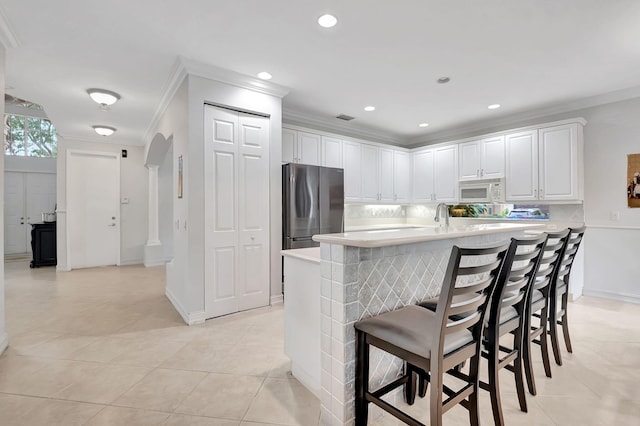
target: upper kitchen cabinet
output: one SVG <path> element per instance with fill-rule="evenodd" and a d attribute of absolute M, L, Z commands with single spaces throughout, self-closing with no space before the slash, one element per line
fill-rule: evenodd
<path fill-rule="evenodd" d="M 291 162 L 304 164 L 317 165 L 321 165 L 321 136 L 315 134 L 283 128 L 282 147 L 282 163 L 289 163 Z"/>
<path fill-rule="evenodd" d="M 411 158 L 409 152 L 397 151 L 393 151 L 393 159 L 394 163 L 393 168 L 394 172 L 393 176 L 394 188 L 394 201 L 405 203 L 411 201 Z"/>
<path fill-rule="evenodd" d="M 458 174 L 458 146 L 454 144 L 425 150 L 418 151 L 413 153 L 413 202 L 427 202 L 431 201 L 448 202 L 457 202 Z"/>
<path fill-rule="evenodd" d="M 344 191 L 345 201 L 361 201 L 362 195 L 362 171 L 361 148 L 361 144 L 356 142 L 347 141 L 343 141 L 343 157 L 344 179 Z"/>
<path fill-rule="evenodd" d="M 537 200 L 558 201 L 574 201 L 582 199 L 581 186 L 582 125 L 578 123 L 570 123 L 555 126 L 529 130 L 517 133 L 505 135 L 506 149 L 506 201 L 533 201 Z"/>
<path fill-rule="evenodd" d="M 323 136 L 321 138 L 321 161 L 322 166 L 328 167 L 339 168 L 343 168 L 343 140 L 331 137 Z"/>
<path fill-rule="evenodd" d="M 492 179 L 504 177 L 505 169 L 505 144 L 503 135 L 459 144 L 459 180 L 463 181 L 483 179 Z"/>

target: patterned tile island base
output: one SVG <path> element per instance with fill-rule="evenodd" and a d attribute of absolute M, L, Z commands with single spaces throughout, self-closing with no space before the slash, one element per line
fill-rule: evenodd
<path fill-rule="evenodd" d="M 512 236 L 523 236 L 523 230 L 510 230 L 488 234 L 373 248 L 366 248 L 321 242 L 321 425 L 354 425 L 355 360 L 355 330 L 353 326 L 357 320 L 382 313 L 438 295 L 453 245 L 468 247 L 509 240 Z M 373 389 L 399 375 L 402 365 L 399 360 L 372 347 L 371 358 L 370 385 Z"/>

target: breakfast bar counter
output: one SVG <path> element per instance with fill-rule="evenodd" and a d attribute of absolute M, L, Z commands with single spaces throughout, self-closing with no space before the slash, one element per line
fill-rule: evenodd
<path fill-rule="evenodd" d="M 436 226 L 351 232 L 336 234 L 316 235 L 312 238 L 320 244 L 319 316 L 320 322 L 320 370 L 311 376 L 320 377 L 320 382 L 311 386 L 315 392 L 320 394 L 321 406 L 321 424 L 326 425 L 350 425 L 354 423 L 355 345 L 354 323 L 362 318 L 376 315 L 438 295 L 445 272 L 452 246 L 475 246 L 505 241 L 514 236 L 522 236 L 526 230 L 545 229 L 544 224 L 493 223 L 462 226 Z M 397 376 L 402 367 L 399 360 L 372 349 L 371 356 L 370 386 L 374 388 L 384 381 Z M 317 279 L 309 274 L 297 282 L 287 283 L 287 273 L 285 264 L 285 310 L 287 302 L 287 286 L 310 284 Z M 308 300 L 310 307 L 317 304 L 317 300 Z M 292 364 L 299 364 L 300 360 L 292 359 Z M 285 322 L 296 320 L 285 316 Z M 376 416 L 377 412 L 372 412 L 370 418 Z M 308 313 L 304 308 L 297 308 Z M 310 366 L 311 370 L 319 368 Z"/>

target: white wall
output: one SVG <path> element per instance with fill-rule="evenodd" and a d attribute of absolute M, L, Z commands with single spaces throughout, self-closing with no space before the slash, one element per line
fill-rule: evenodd
<path fill-rule="evenodd" d="M 57 171 L 57 192 L 58 206 L 57 225 L 58 229 L 57 236 L 58 270 L 68 270 L 69 266 L 66 256 L 66 207 L 67 203 L 66 190 L 66 153 L 68 149 L 73 149 L 92 152 L 104 152 L 120 154 L 122 149 L 127 149 L 128 153 L 127 158 L 121 158 L 120 169 L 121 177 L 120 181 L 121 191 L 121 197 L 129 197 L 129 204 L 120 204 L 120 225 L 121 265 L 143 263 L 144 247 L 147 238 L 148 220 L 148 171 L 144 166 L 144 148 L 118 145 L 116 139 L 109 139 L 109 143 L 96 143 L 75 140 L 59 139 L 58 144 Z"/>
<path fill-rule="evenodd" d="M 188 75 L 180 86 L 152 134 L 160 133 L 166 138 L 173 137 L 173 193 L 177 195 L 177 157 L 183 156 L 184 177 L 183 186 L 184 199 L 173 198 L 173 261 L 167 264 L 167 295 L 187 322 L 196 322 L 204 319 L 204 214 L 204 122 L 204 107 L 206 103 L 265 114 L 270 117 L 270 199 L 271 211 L 270 226 L 271 240 L 270 244 L 271 260 L 270 282 L 272 298 L 281 297 L 281 202 L 281 98 L 200 77 Z"/>
<path fill-rule="evenodd" d="M 8 336 L 6 331 L 5 312 L 5 300 L 4 277 L 4 262 L 0 262 L 0 355 L 5 350 L 8 345 Z M 5 49 L 2 43 L 0 43 L 0 94 L 2 99 L 4 99 L 5 85 Z M 4 161 L 5 155 L 0 163 L 0 202 L 4 205 Z M 4 103 L 3 100 L 0 104 L 0 117 L 4 117 Z M 0 226 L 0 241 L 4 241 L 4 226 Z M 4 224 L 4 209 L 0 209 L 0 223 Z M 0 246 L 0 259 L 4 259 L 4 244 Z"/>
<path fill-rule="evenodd" d="M 158 225 L 159 236 L 164 252 L 164 257 L 165 261 L 169 261 L 174 257 L 173 240 L 173 203 L 174 199 L 173 186 L 173 158 L 174 158 L 172 145 L 167 152 L 163 163 L 159 165 L 158 174 Z"/>
<path fill-rule="evenodd" d="M 188 299 L 189 289 L 187 282 L 189 278 L 189 271 L 187 267 L 188 247 L 187 234 L 184 227 L 187 210 L 187 198 L 177 199 L 178 155 L 186 156 L 188 141 L 188 84 L 186 78 L 177 90 L 157 126 L 153 131 L 153 135 L 160 133 L 167 139 L 173 139 L 172 146 L 159 170 L 159 195 L 159 231 L 161 241 L 166 250 L 165 240 L 162 235 L 166 232 L 171 232 L 172 259 L 166 266 L 166 294 L 183 317 L 187 322 L 188 311 L 185 304 Z M 166 222 L 170 222 L 170 230 L 166 229 Z M 152 142 L 148 140 L 147 147 Z"/>

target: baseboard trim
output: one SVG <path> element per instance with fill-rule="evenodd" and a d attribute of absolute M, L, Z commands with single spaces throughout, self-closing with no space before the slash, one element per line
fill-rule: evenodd
<path fill-rule="evenodd" d="M 280 295 L 272 295 L 270 299 L 270 305 L 278 304 L 282 304 L 284 301 L 284 295 L 282 294 L 278 294 Z"/>
<path fill-rule="evenodd" d="M 143 259 L 136 259 L 132 260 L 125 260 L 120 262 L 118 266 L 126 266 L 143 264 L 144 263 Z"/>
<path fill-rule="evenodd" d="M 145 260 L 144 265 L 146 267 L 151 267 L 164 266 L 166 263 L 166 261 L 161 259 L 162 260 L 158 260 L 151 262 L 146 262 Z"/>
<path fill-rule="evenodd" d="M 166 296 L 187 325 L 194 325 L 204 323 L 206 319 L 206 316 L 204 311 L 197 312 L 192 314 L 187 313 L 187 312 L 169 288 L 165 288 L 165 294 Z"/>
<path fill-rule="evenodd" d="M 8 336 L 9 335 L 5 332 L 4 332 L 1 337 L 0 340 L 0 354 L 1 356 L 6 349 L 7 349 L 9 341 Z"/>
<path fill-rule="evenodd" d="M 615 293 L 606 291 L 598 290 L 591 290 L 583 289 L 582 295 L 586 296 L 590 296 L 597 297 L 631 303 L 640 304 L 640 296 L 636 295 Z"/>

